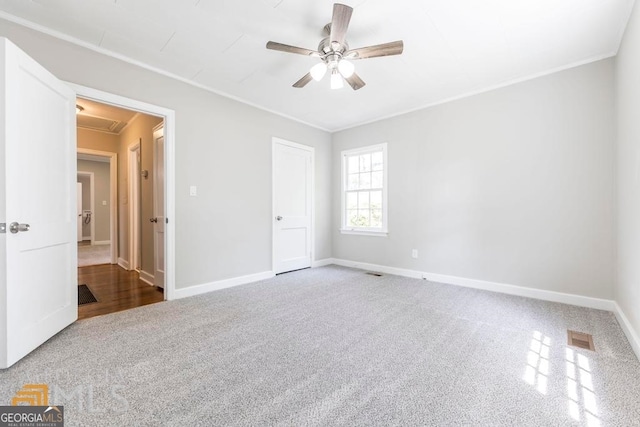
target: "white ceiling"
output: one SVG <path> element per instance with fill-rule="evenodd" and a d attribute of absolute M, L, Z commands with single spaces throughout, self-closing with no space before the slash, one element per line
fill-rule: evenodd
<path fill-rule="evenodd" d="M 346 128 L 576 65 L 611 56 L 616 53 L 634 1 L 624 0 L 345 0 L 354 10 L 347 36 L 351 49 L 401 39 L 406 43 L 402 56 L 355 60 L 356 71 L 368 85 L 355 92 L 347 85 L 341 90 L 330 90 L 328 79 L 311 83 L 302 89 L 291 88 L 319 59 L 267 50 L 264 45 L 270 40 L 315 50 L 323 35 L 321 29 L 331 20 L 332 0 L 0 0 L 0 16 L 24 24 L 45 27 L 50 34 L 69 37 L 97 49 L 109 51 L 221 93 L 330 131 Z"/>

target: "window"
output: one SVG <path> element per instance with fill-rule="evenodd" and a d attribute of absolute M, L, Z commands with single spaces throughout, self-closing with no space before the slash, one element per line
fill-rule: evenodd
<path fill-rule="evenodd" d="M 387 231 L 387 143 L 342 152 L 342 226 L 341 231 L 345 233 L 379 235 L 386 235 Z"/>

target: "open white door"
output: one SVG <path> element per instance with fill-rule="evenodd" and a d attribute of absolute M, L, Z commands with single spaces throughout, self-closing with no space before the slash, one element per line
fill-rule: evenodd
<path fill-rule="evenodd" d="M 82 183 L 78 182 L 76 187 L 77 191 L 77 207 L 76 211 L 77 223 L 77 241 L 80 242 L 82 241 L 83 233 L 83 210 L 82 187 Z"/>
<path fill-rule="evenodd" d="M 311 265 L 312 231 L 312 212 L 313 148 L 298 144 L 274 138 L 273 145 L 273 204 L 274 226 L 273 232 L 274 270 L 275 274 L 310 267 Z"/>
<path fill-rule="evenodd" d="M 0 93 L 5 94 L 0 104 L 0 224 L 6 224 L 5 231 L 0 230 L 0 369 L 9 367 L 77 319 L 76 166 L 75 92 L 6 39 L 0 37 Z"/>
<path fill-rule="evenodd" d="M 164 131 L 163 127 L 159 127 L 154 130 L 154 146 L 153 169 L 154 173 L 153 192 L 154 217 L 151 219 L 154 224 L 154 285 L 160 287 L 165 288 L 165 205 L 164 190 L 165 184 L 164 161 Z"/>

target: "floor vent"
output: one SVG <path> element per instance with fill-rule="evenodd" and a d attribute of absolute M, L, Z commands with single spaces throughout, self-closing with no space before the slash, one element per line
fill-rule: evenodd
<path fill-rule="evenodd" d="M 379 277 L 383 276 L 383 274 L 378 272 L 366 272 L 365 274 L 374 276 Z"/>
<path fill-rule="evenodd" d="M 592 335 L 578 332 L 574 331 L 568 330 L 568 345 L 586 349 L 591 351 L 595 351 Z"/>

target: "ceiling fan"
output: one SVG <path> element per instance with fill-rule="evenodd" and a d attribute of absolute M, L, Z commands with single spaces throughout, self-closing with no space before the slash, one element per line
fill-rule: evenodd
<path fill-rule="evenodd" d="M 356 91 L 367 84 L 354 72 L 355 68 L 350 60 L 354 60 L 393 55 L 400 55 L 403 51 L 403 40 L 354 49 L 350 49 L 345 37 L 352 14 L 353 8 L 343 4 L 336 3 L 333 7 L 332 22 L 324 26 L 324 31 L 327 36 L 320 43 L 317 51 L 307 49 L 270 41 L 266 45 L 267 49 L 298 54 L 319 58 L 322 62 L 312 67 L 310 71 L 292 86 L 300 89 L 313 80 L 320 81 L 329 70 L 331 78 L 331 89 L 338 89 L 343 87 L 343 78 Z"/>

